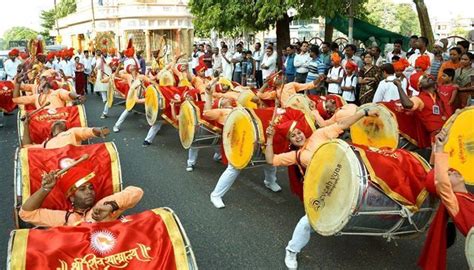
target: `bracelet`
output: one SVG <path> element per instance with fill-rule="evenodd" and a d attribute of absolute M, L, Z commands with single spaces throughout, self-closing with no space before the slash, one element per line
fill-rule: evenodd
<path fill-rule="evenodd" d="M 118 205 L 115 201 L 108 201 L 103 203 L 104 205 L 108 205 L 112 206 L 112 212 L 114 212 L 120 209 Z"/>
<path fill-rule="evenodd" d="M 42 190 L 48 192 L 52 191 L 50 190 L 52 189 L 49 189 L 42 187 Z"/>

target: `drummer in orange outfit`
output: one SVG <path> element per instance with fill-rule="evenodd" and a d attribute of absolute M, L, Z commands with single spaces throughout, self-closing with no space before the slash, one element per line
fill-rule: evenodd
<path fill-rule="evenodd" d="M 67 128 L 65 121 L 57 121 L 52 124 L 51 129 L 51 136 L 52 137 L 40 144 L 32 144 L 30 138 L 28 124 L 29 126 L 29 118 L 27 117 L 24 122 L 24 129 L 22 141 L 22 146 L 30 148 L 41 148 L 52 149 L 59 148 L 63 147 L 67 145 L 81 145 L 82 142 L 95 137 L 100 137 L 104 138 L 106 136 L 110 133 L 109 129 L 105 127 L 97 128 L 98 127 L 91 128 L 75 127 L 68 129 Z"/>
<path fill-rule="evenodd" d="M 315 81 L 303 84 L 302 83 L 292 82 L 284 84 L 284 80 L 283 76 L 279 75 L 274 77 L 270 80 L 265 82 L 263 86 L 259 90 L 257 94 L 258 97 L 263 100 L 273 100 L 277 97 L 282 107 L 286 109 L 288 100 L 292 95 L 302 91 L 309 90 L 313 89 L 319 86 L 319 85 L 323 80 L 324 75 Z M 273 85 L 273 91 L 264 91 L 268 87 L 271 80 Z"/>
<path fill-rule="evenodd" d="M 472 227 L 474 227 L 474 195 L 467 190 L 463 176 L 457 171 L 449 168 L 448 161 L 449 154 L 444 152 L 444 147 L 447 142 L 447 132 L 444 127 L 435 137 L 434 158 L 435 162 L 434 169 L 434 176 L 436 191 L 442 202 L 430 227 L 421 256 L 417 264 L 424 269 L 438 269 L 436 270 L 446 269 L 446 254 L 447 244 L 446 227 L 448 219 L 448 215 L 453 220 L 456 227 L 465 237 Z"/>
<path fill-rule="evenodd" d="M 126 69 L 126 73 L 121 73 L 119 68 L 116 71 L 115 76 L 124 80 L 128 82 L 129 86 L 132 87 L 136 80 L 140 80 L 142 84 L 150 83 L 150 82 L 149 78 L 145 75 L 139 74 L 138 68 L 136 64 L 131 63 L 127 65 Z M 120 128 L 122 124 L 123 123 L 130 112 L 126 109 L 124 109 L 124 110 L 115 124 L 112 130 L 116 133 L 120 131 Z M 137 103 L 143 103 L 145 102 L 145 98 L 140 95 L 139 96 L 139 100 L 138 98 Z"/>
<path fill-rule="evenodd" d="M 56 227 L 57 226 L 73 226 L 83 222 L 102 222 L 115 220 L 126 210 L 134 207 L 141 199 L 143 195 L 143 190 L 137 187 L 129 186 L 122 191 L 106 197 L 96 202 L 94 186 L 95 175 L 100 172 L 95 172 L 80 165 L 82 167 L 73 167 L 60 178 L 54 175 L 55 172 L 43 175 L 41 187 L 31 196 L 26 201 L 22 206 L 19 215 L 21 219 L 36 226 Z M 59 188 L 70 201 L 72 205 L 72 210 L 53 210 L 40 208 L 43 202 L 47 197 L 53 188 Z"/>
<path fill-rule="evenodd" d="M 276 166 L 286 166 L 297 165 L 302 176 L 304 176 L 304 171 L 310 162 L 313 155 L 319 146 L 331 139 L 336 138 L 346 129 L 363 117 L 366 116 L 378 117 L 378 111 L 365 109 L 365 110 L 357 112 L 351 116 L 339 120 L 333 124 L 323 128 L 318 129 L 312 134 L 303 112 L 287 108 L 287 112 L 282 117 L 279 124 L 274 128 L 271 124 L 267 130 L 267 141 L 266 145 L 265 156 L 267 163 Z M 292 238 L 286 248 L 285 264 L 290 269 L 297 269 L 297 255 L 305 245 L 309 242 L 311 229 L 308 218 L 305 214 L 300 220 L 296 226 Z M 285 153 L 275 155 L 273 151 L 273 137 L 275 132 L 279 132 L 289 140 L 292 150 Z M 302 180 L 297 183 L 290 183 L 293 185 L 300 185 L 296 187 L 298 194 L 302 199 Z"/>
<path fill-rule="evenodd" d="M 34 84 L 28 84 L 22 87 L 21 78 L 21 74 L 18 74 L 16 80 L 15 88 L 13 92 L 13 102 L 24 105 L 31 104 L 36 106 L 36 108 L 39 108 L 48 102 L 51 103 L 45 107 L 46 109 L 55 108 L 65 107 L 68 102 L 75 100 L 81 102 L 85 102 L 85 97 L 76 94 L 63 89 L 59 89 L 55 90 L 58 86 L 54 76 L 52 72 L 47 71 L 42 73 L 40 77 L 40 81 L 38 85 Z M 33 91 L 35 88 L 38 89 L 38 93 L 26 96 L 20 96 L 20 89 Z"/>

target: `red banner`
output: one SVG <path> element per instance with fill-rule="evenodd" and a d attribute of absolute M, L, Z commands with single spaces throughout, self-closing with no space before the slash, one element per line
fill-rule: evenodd
<path fill-rule="evenodd" d="M 72 106 L 64 107 L 53 109 L 44 109 L 33 115 L 30 121 L 29 128 L 30 136 L 31 140 L 34 144 L 38 144 L 43 143 L 46 139 L 50 137 L 51 131 L 51 125 L 56 121 L 61 120 L 65 120 L 67 128 L 76 127 L 87 127 L 84 107 L 81 105 L 77 106 Z M 22 133 L 23 128 L 19 129 Z"/>
<path fill-rule="evenodd" d="M 127 216 L 120 220 L 110 222 L 92 223 L 84 223 L 75 227 L 59 227 L 43 230 L 21 230 L 15 231 L 11 257 L 11 269 L 22 270 L 41 270 L 45 269 L 68 270 L 115 269 L 143 269 L 162 270 L 188 269 L 188 265 L 184 241 L 177 223 L 171 211 L 163 209 L 155 209 L 150 211 L 146 211 L 139 214 Z"/>
<path fill-rule="evenodd" d="M 421 157 L 414 153 L 402 149 L 398 149 L 394 151 L 372 148 L 360 145 L 356 145 L 363 160 L 370 174 L 370 180 L 380 186 L 386 195 L 403 204 L 410 210 L 417 210 L 428 195 L 425 185 L 425 180 L 430 168 L 428 164 Z"/>
<path fill-rule="evenodd" d="M 425 148 L 431 146 L 431 141 L 429 132 L 426 130 L 415 115 L 414 112 L 406 110 L 401 106 L 400 101 L 392 101 L 390 102 L 385 102 L 379 103 L 386 107 L 394 113 L 396 117 L 399 127 L 399 131 L 402 136 L 413 144 L 420 148 Z"/>
<path fill-rule="evenodd" d="M 22 176 L 22 203 L 24 203 L 28 197 L 41 187 L 41 179 L 43 173 L 62 168 L 69 162 L 79 158 L 84 154 L 88 154 L 89 158 L 86 163 L 81 163 L 77 166 L 85 166 L 88 164 L 93 164 L 93 169 L 96 173 L 95 180 L 92 181 L 96 194 L 96 201 L 121 190 L 120 183 L 121 183 L 120 166 L 117 151 L 113 143 L 98 144 L 78 146 L 69 145 L 58 149 L 28 148 L 21 149 L 20 153 Z M 66 210 L 71 209 L 71 205 L 59 188 L 54 188 L 43 202 L 42 208 Z"/>
<path fill-rule="evenodd" d="M 12 81 L 0 81 L 0 110 L 3 110 L 7 112 L 11 112 L 16 109 L 17 105 L 12 101 L 14 85 Z"/>

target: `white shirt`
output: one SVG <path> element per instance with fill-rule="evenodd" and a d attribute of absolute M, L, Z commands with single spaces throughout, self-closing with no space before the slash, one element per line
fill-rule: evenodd
<path fill-rule="evenodd" d="M 380 55 L 377 60 L 376 60 L 374 64 L 376 65 L 374 66 L 380 67 L 384 64 L 384 60 L 382 56 Z M 390 62 L 392 61 L 388 62 L 388 63 L 392 63 Z"/>
<path fill-rule="evenodd" d="M 392 60 L 393 56 L 399 56 L 401 58 L 406 58 L 406 52 L 405 52 L 402 50 L 400 54 L 393 53 L 393 51 L 387 53 L 386 58 L 386 63 L 392 63 Z"/>
<path fill-rule="evenodd" d="M 308 68 L 307 67 L 312 59 L 310 56 L 311 55 L 307 52 L 303 54 L 302 53 L 295 55 L 294 61 L 294 65 L 297 73 L 303 74 L 308 72 Z"/>
<path fill-rule="evenodd" d="M 431 73 L 431 63 L 433 62 L 434 58 L 434 54 L 426 50 L 423 54 L 421 54 L 419 50 L 417 50 L 414 54 L 409 57 L 408 62 L 410 63 L 410 67 L 408 67 L 405 71 L 405 72 L 410 73 L 410 76 L 415 70 L 415 63 L 418 57 L 422 55 L 426 55 L 428 55 L 430 59 L 430 66 L 426 71 L 427 75 Z M 410 71 L 407 71 L 408 70 Z M 407 77 L 408 79 L 408 76 Z"/>
<path fill-rule="evenodd" d="M 263 58 L 262 65 L 264 65 L 268 67 L 268 69 L 262 69 L 262 77 L 264 80 L 271 74 L 276 71 L 277 67 L 276 68 L 277 58 L 273 54 L 270 56 L 269 57 L 266 53 Z"/>
<path fill-rule="evenodd" d="M 233 66 L 231 62 L 229 64 L 221 55 L 222 65 L 222 72 L 223 76 L 229 80 L 232 80 Z M 231 61 L 232 55 L 229 51 L 225 55 L 228 60 Z"/>
<path fill-rule="evenodd" d="M 341 65 L 338 67 L 332 67 L 329 69 L 327 77 L 330 79 L 334 80 L 345 77 L 344 76 L 344 71 Z M 341 85 L 338 83 L 329 83 L 328 86 L 328 93 L 335 94 L 341 94 Z"/>
<path fill-rule="evenodd" d="M 254 58 L 256 67 L 256 71 L 262 70 L 261 69 L 260 67 L 263 60 L 265 54 L 264 53 L 262 50 L 262 49 L 258 50 L 257 52 L 257 50 L 253 52 L 252 57 Z"/>
<path fill-rule="evenodd" d="M 83 54 L 80 60 L 80 61 L 84 66 L 84 73 L 88 75 L 90 74 L 92 70 L 92 66 L 93 58 L 89 56 L 88 58 L 85 58 Z"/>
<path fill-rule="evenodd" d="M 75 77 L 75 64 L 73 61 L 69 60 L 70 61 L 61 60 L 59 63 L 60 70 L 62 70 L 65 76 L 70 77 Z"/>
<path fill-rule="evenodd" d="M 219 53 L 218 55 L 212 54 L 212 61 L 213 65 L 212 66 L 213 70 L 222 70 L 222 62 L 223 60 L 221 54 Z"/>
<path fill-rule="evenodd" d="M 53 67 L 55 71 L 59 72 L 61 68 L 59 64 L 59 60 L 56 58 L 55 58 L 52 63 Z"/>
<path fill-rule="evenodd" d="M 238 72 L 242 72 L 241 65 L 241 63 L 240 63 L 243 59 L 243 54 L 240 52 L 236 51 L 232 57 L 232 61 L 233 60 L 239 61 L 235 63 L 235 71 Z M 231 60 L 230 58 L 229 60 Z"/>
<path fill-rule="evenodd" d="M 387 102 L 400 99 L 397 86 L 393 83 L 394 78 L 395 80 L 395 75 L 390 75 L 384 80 L 380 81 L 380 82 L 377 89 L 375 94 L 373 100 L 374 103 L 379 102 Z"/>
<path fill-rule="evenodd" d="M 197 66 L 199 65 L 199 57 L 203 55 L 204 53 L 200 51 L 196 51 L 198 52 L 193 52 L 192 55 L 191 68 L 193 69 Z"/>
<path fill-rule="evenodd" d="M 341 86 L 343 86 L 347 87 L 352 86 L 354 90 L 350 91 L 341 91 L 343 92 L 342 97 L 347 101 L 351 101 L 351 102 L 356 100 L 355 93 L 357 85 L 357 76 L 354 74 L 350 75 L 352 76 L 345 76 L 342 81 L 341 84 Z"/>
<path fill-rule="evenodd" d="M 15 57 L 15 61 L 13 61 L 10 59 L 6 60 L 4 63 L 4 68 L 7 75 L 7 80 L 13 80 L 17 73 L 17 69 L 21 62 L 17 59 Z"/>

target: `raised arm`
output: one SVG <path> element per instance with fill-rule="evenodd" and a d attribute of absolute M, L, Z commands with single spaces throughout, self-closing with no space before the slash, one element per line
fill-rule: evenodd
<path fill-rule="evenodd" d="M 378 110 L 374 110 L 364 109 L 365 110 L 360 110 L 355 113 L 354 115 L 346 117 L 337 122 L 337 124 L 340 128 L 344 130 L 350 128 L 350 126 L 357 122 L 358 121 L 362 118 L 366 116 L 371 117 L 376 117 L 380 116 Z"/>
<path fill-rule="evenodd" d="M 410 99 L 402 88 L 401 82 L 399 79 L 395 79 L 393 82 L 397 87 L 398 92 L 400 97 L 400 99 L 402 106 L 406 109 L 412 109 L 414 105 L 413 101 L 410 100 Z"/>

